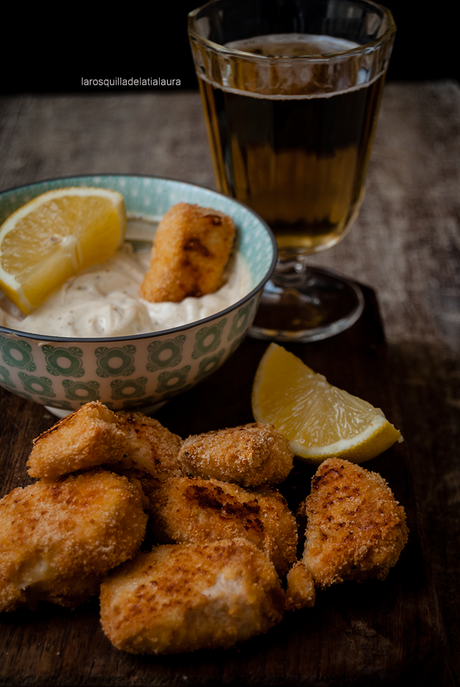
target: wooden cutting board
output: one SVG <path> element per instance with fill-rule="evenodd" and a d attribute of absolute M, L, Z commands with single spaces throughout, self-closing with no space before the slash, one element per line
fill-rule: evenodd
<path fill-rule="evenodd" d="M 43 603 L 36 611 L 22 609 L 10 614 L 0 614 L 0 685 L 31 687 L 160 687 L 203 687 L 236 686 L 331 687 L 389 685 L 419 686 L 441 684 L 443 654 L 442 631 L 435 592 L 426 570 L 417 506 L 406 461 L 405 443 L 395 446 L 365 466 L 383 475 L 406 510 L 411 537 L 397 564 L 384 582 L 346 583 L 318 593 L 315 608 L 286 614 L 281 624 L 266 634 L 230 650 L 204 651 L 173 656 L 135 656 L 115 650 L 103 634 L 99 622 L 97 598 L 72 611 Z M 365 287 L 366 306 L 362 317 L 350 330 L 321 343 L 285 345 L 315 370 L 325 375 L 328 381 L 379 406 L 396 426 L 404 431 L 393 392 L 382 327 L 374 293 Z M 228 362 L 200 386 L 170 401 L 156 416 L 164 425 L 184 438 L 191 434 L 253 421 L 250 402 L 253 377 L 267 343 L 247 338 Z M 30 482 L 25 466 L 33 438 L 56 421 L 45 409 L 0 389 L 0 475 L 1 495 Z M 293 508 L 308 494 L 314 470 L 298 461 L 283 490 Z"/>

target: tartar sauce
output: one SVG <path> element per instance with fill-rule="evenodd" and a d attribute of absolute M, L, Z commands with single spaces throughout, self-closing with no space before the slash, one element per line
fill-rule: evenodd
<path fill-rule="evenodd" d="M 138 297 L 138 290 L 150 263 L 150 252 L 134 252 L 131 244 L 127 243 L 103 264 L 93 266 L 67 281 L 62 288 L 53 294 L 39 308 L 24 318 L 17 308 L 0 292 L 0 325 L 14 329 L 33 333 L 64 337 L 114 337 L 168 329 L 202 319 L 226 308 L 246 295 L 251 288 L 249 271 L 243 257 L 238 254 L 230 261 L 226 283 L 218 291 L 200 298 L 187 298 L 179 303 L 150 303 Z"/>

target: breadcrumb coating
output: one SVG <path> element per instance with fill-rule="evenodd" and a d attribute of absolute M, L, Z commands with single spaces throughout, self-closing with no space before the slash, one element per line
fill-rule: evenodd
<path fill-rule="evenodd" d="M 179 456 L 183 469 L 189 474 L 206 478 L 212 477 L 224 481 L 233 482 L 245 487 L 258 487 L 264 485 L 275 485 L 284 481 L 292 469 L 294 455 L 286 438 L 271 425 L 256 422 L 234 427 L 191 436 L 183 442 Z"/>
<path fill-rule="evenodd" d="M 137 412 L 118 411 L 116 415 L 118 420 L 118 425 L 125 437 L 126 447 L 125 455 L 123 459 L 123 467 L 130 468 L 142 471 L 157 479 L 161 482 L 172 476 L 178 476 L 182 474 L 179 458 L 179 451 L 183 442 L 181 437 L 172 433 L 157 420 Z"/>
<path fill-rule="evenodd" d="M 274 565 L 279 575 L 285 575 L 296 559 L 297 543 L 297 528 L 295 519 L 284 498 L 279 492 L 267 488 L 263 491 L 251 492 L 236 485 L 212 479 L 207 480 L 193 477 L 181 477 L 170 479 L 151 493 L 149 513 L 151 517 L 153 536 L 159 543 L 204 543 L 217 540 L 243 537 L 265 552 Z"/>
<path fill-rule="evenodd" d="M 54 480 L 63 475 L 83 469 L 90 469 L 105 464 L 116 464 L 122 460 L 125 450 L 125 436 L 119 427 L 116 415 L 100 402 L 89 402 L 60 420 L 49 429 L 33 440 L 33 447 L 28 460 L 29 476 Z"/>
<path fill-rule="evenodd" d="M 136 412 L 121 412 L 115 413 L 99 402 L 89 402 L 64 418 L 34 440 L 33 447 L 28 460 L 29 473 L 32 477 L 53 480 L 70 473 L 102 466 L 107 467 L 115 471 L 133 469 L 150 474 L 161 482 L 169 476 L 182 474 L 178 458 L 182 439 L 161 425 L 159 421 Z"/>
<path fill-rule="evenodd" d="M 188 437 L 185 441 L 152 418 L 137 412 L 114 412 L 95 401 L 64 418 L 35 440 L 28 464 L 30 476 L 43 478 L 34 485 L 14 490 L 0 501 L 0 613 L 44 600 L 73 608 L 101 589 L 101 619 L 104 632 L 116 648 L 135 653 L 160 654 L 230 646 L 264 632 L 279 622 L 285 612 L 314 606 L 317 591 L 347 580 L 385 579 L 408 540 L 406 516 L 383 477 L 343 459 L 331 458 L 320 464 L 311 482 L 311 492 L 300 506 L 297 523 L 284 497 L 274 488 L 289 476 L 294 456 L 287 439 L 271 425 L 256 422 Z M 306 521 L 305 546 L 301 560 L 297 562 L 298 527 L 303 517 Z M 146 531 L 157 545 L 151 553 L 138 553 L 141 545 L 147 549 Z M 286 576 L 286 592 L 281 588 L 280 577 Z"/>
<path fill-rule="evenodd" d="M 286 579 L 287 583 L 286 598 L 285 606 L 286 610 L 298 610 L 302 608 L 313 607 L 315 602 L 316 596 L 315 586 L 312 574 L 301 561 L 297 561 L 289 571 Z"/>
<path fill-rule="evenodd" d="M 145 535 L 147 517 L 142 508 L 140 490 L 126 478 L 106 471 L 98 470 L 67 478 L 56 483 L 41 481 L 24 488 L 16 488 L 0 501 L 0 611 L 12 611 L 24 604 L 34 606 L 37 601 L 44 600 L 73 608 L 98 591 L 100 583 L 108 571 L 136 554 Z"/>
<path fill-rule="evenodd" d="M 189 652 L 201 649 L 226 648 L 266 631 L 281 621 L 284 605 L 284 593 L 273 565 L 259 549 L 245 539 L 233 539 L 204 544 L 184 544 L 159 546 L 150 553 L 143 553 L 114 573 L 101 585 L 100 605 L 102 626 L 106 635 L 116 648 L 133 653 L 157 654 Z"/>
<path fill-rule="evenodd" d="M 164 216 L 158 227 L 155 235 L 150 266 L 141 285 L 139 293 L 141 297 L 150 302 L 179 302 L 188 297 L 200 297 L 214 292 L 222 286 L 224 270 L 229 259 L 235 238 L 235 225 L 230 217 L 219 211 L 182 202 L 173 206 Z"/>
<path fill-rule="evenodd" d="M 391 490 L 381 475 L 344 460 L 332 458 L 322 462 L 312 480 L 312 490 L 302 505 L 307 518 L 306 539 L 302 562 L 311 573 L 317 588 L 324 589 L 330 585 L 348 580 L 363 580 L 374 577 L 384 580 L 397 561 L 408 539 L 408 531 L 404 509 L 396 500 Z"/>

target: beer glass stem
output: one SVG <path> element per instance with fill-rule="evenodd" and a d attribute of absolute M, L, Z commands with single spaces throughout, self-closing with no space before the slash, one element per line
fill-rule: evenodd
<path fill-rule="evenodd" d="M 255 338 L 279 341 L 300 341 L 304 342 L 321 340 L 342 332 L 355 323 L 362 313 L 364 306 L 364 297 L 358 284 L 332 271 L 306 265 L 307 256 L 297 255 L 279 260 L 272 278 L 266 285 L 256 317 L 249 333 Z"/>
<path fill-rule="evenodd" d="M 288 288 L 293 288 L 304 286 L 307 267 L 306 264 L 306 256 L 298 255 L 288 256 L 284 257 L 280 254 L 272 280 L 273 282 L 281 287 Z"/>

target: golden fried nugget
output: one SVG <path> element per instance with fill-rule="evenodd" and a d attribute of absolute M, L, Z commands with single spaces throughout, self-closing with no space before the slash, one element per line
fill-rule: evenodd
<path fill-rule="evenodd" d="M 279 575 L 284 575 L 296 560 L 297 540 L 297 527 L 295 519 L 284 498 L 279 492 L 269 489 L 257 492 L 250 492 L 236 485 L 215 480 L 190 477 L 179 477 L 170 479 L 152 493 L 149 511 L 151 518 L 153 536 L 159 543 L 204 543 L 217 540 L 243 537 L 265 552 L 274 565 Z"/>
<path fill-rule="evenodd" d="M 285 606 L 286 610 L 298 610 L 302 608 L 313 607 L 315 602 L 316 596 L 315 586 L 312 574 L 301 561 L 295 563 L 288 573 L 286 579 L 287 583 L 286 598 Z"/>
<path fill-rule="evenodd" d="M 33 606 L 37 601 L 44 600 L 73 608 L 98 591 L 100 583 L 109 570 L 137 554 L 145 533 L 147 517 L 141 508 L 141 491 L 125 477 L 98 469 L 54 483 L 41 481 L 24 488 L 16 488 L 0 501 L 0 611 L 11 611 L 24 604 Z"/>
<path fill-rule="evenodd" d="M 178 455 L 182 439 L 165 428 L 155 419 L 147 417 L 137 412 L 132 413 L 122 412 L 114 413 L 99 402 L 92 402 L 84 405 L 73 413 L 65 417 L 34 440 L 33 448 L 28 460 L 29 474 L 34 477 L 53 480 L 70 473 L 102 466 L 107 467 L 117 472 L 122 472 L 133 469 L 150 474 L 161 482 L 169 476 L 182 474 L 178 459 Z"/>
<path fill-rule="evenodd" d="M 213 477 L 219 480 L 233 482 L 245 487 L 257 487 L 263 485 L 275 485 L 284 481 L 292 469 L 294 455 L 286 438 L 271 425 L 262 423 L 251 423 L 241 426 L 214 431 L 188 437 L 183 443 L 180 451 L 179 458 L 184 470 L 189 474 L 206 478 Z"/>
<path fill-rule="evenodd" d="M 228 647 L 267 631 L 281 620 L 284 606 L 284 594 L 274 567 L 263 553 L 246 539 L 235 539 L 203 544 L 160 545 L 150 553 L 143 553 L 114 573 L 101 585 L 100 603 L 102 627 L 107 637 L 117 648 L 134 653 L 147 653 L 152 654 L 189 652 L 204 648 Z"/>
<path fill-rule="evenodd" d="M 404 509 L 396 500 L 385 480 L 377 473 L 369 471 L 345 460 L 332 458 L 322 462 L 312 480 L 312 491 L 303 504 L 303 508 L 307 517 L 306 539 L 302 562 L 311 573 L 317 588 L 321 589 L 346 580 L 363 580 L 374 577 L 381 580 L 385 579 L 391 567 L 395 565 L 408 538 L 408 531 Z"/>
<path fill-rule="evenodd" d="M 116 415 L 100 402 L 90 402 L 60 420 L 49 429 L 34 439 L 32 450 L 28 460 L 28 471 L 30 476 L 53 480 L 63 475 L 83 469 L 90 469 L 103 464 L 109 465 L 121 461 L 125 452 L 125 436 L 119 427 Z"/>
<path fill-rule="evenodd" d="M 126 454 L 123 459 L 123 467 L 142 471 L 157 479 L 160 483 L 169 477 L 183 475 L 178 458 L 180 448 L 182 444 L 182 439 L 165 428 L 158 420 L 146 416 L 138 412 L 128 412 L 120 411 L 116 413 L 119 427 L 125 435 L 126 443 Z"/>
<path fill-rule="evenodd" d="M 219 211 L 182 202 L 173 206 L 164 216 L 156 231 L 150 266 L 141 285 L 139 293 L 141 297 L 150 302 L 179 302 L 188 297 L 200 297 L 214 292 L 223 285 L 223 274 L 231 253 L 235 237 L 235 228 L 232 218 Z"/>

